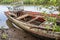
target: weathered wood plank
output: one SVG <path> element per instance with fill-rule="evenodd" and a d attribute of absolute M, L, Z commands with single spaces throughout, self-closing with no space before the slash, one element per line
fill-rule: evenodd
<path fill-rule="evenodd" d="M 27 14 L 20 16 L 17 18 L 15 19 L 19 19 L 18 20 L 28 16 L 30 14 Z"/>
<path fill-rule="evenodd" d="M 33 19 L 27 22 L 31 22 L 39 18 L 40 17 L 37 17 Z"/>

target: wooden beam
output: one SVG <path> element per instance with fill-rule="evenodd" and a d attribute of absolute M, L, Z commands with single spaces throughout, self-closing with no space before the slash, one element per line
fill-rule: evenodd
<path fill-rule="evenodd" d="M 47 28 L 43 26 L 39 26 L 28 23 L 23 23 L 23 25 L 29 26 L 31 28 L 36 28 L 41 29 L 45 29 Z M 52 28 L 49 29 L 52 30 Z"/>
<path fill-rule="evenodd" d="M 37 17 L 27 22 L 31 22 L 39 18 L 39 16 L 37 16 Z"/>
<path fill-rule="evenodd" d="M 16 18 L 17 16 L 17 15 L 13 13 L 11 15 L 15 16 Z"/>
<path fill-rule="evenodd" d="M 15 19 L 19 19 L 18 20 L 28 16 L 30 14 L 27 14 L 20 16 L 17 18 Z"/>
<path fill-rule="evenodd" d="M 41 26 L 41 25 L 46 23 L 46 21 L 42 22 L 39 26 Z"/>

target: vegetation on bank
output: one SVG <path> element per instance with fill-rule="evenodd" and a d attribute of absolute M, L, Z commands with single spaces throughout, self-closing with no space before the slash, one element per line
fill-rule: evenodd
<path fill-rule="evenodd" d="M 19 0 L 0 0 L 0 4 L 10 4 L 11 3 L 21 1 Z"/>
<path fill-rule="evenodd" d="M 40 5 L 49 6 L 53 5 L 54 6 L 58 6 L 59 8 L 58 10 L 60 10 L 60 5 L 60 0 L 0 0 L 0 4 L 8 4 L 16 2 L 23 1 L 24 3 L 24 5 Z"/>
<path fill-rule="evenodd" d="M 60 0 L 0 0 L 0 4 L 9 4 L 13 2 L 23 1 L 25 5 L 26 4 L 37 5 L 55 5 L 55 6 L 59 5 L 60 1 Z"/>
<path fill-rule="evenodd" d="M 53 5 L 54 6 L 58 6 L 59 8 L 58 10 L 60 11 L 60 4 L 60 0 L 24 0 L 24 4 L 27 5 L 38 5 L 49 6 Z"/>
<path fill-rule="evenodd" d="M 55 30 L 56 32 L 60 32 L 60 26 L 58 25 L 57 25 L 56 21 L 57 23 L 57 18 L 53 17 L 48 17 L 47 20 L 49 23 L 53 23 L 53 25 L 48 26 L 48 24 L 46 27 L 48 31 L 50 27 L 51 26 L 54 33 Z M 48 20 L 48 18 L 49 18 L 49 19 Z"/>

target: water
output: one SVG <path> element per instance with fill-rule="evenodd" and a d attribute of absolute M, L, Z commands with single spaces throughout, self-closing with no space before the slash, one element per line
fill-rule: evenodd
<path fill-rule="evenodd" d="M 51 13 L 55 14 L 59 14 L 59 10 L 58 12 L 57 10 L 54 6 L 53 8 L 51 7 L 46 8 L 41 6 L 24 6 L 24 8 L 23 6 L 24 10 L 30 11 L 43 13 L 44 12 L 50 14 Z"/>
<path fill-rule="evenodd" d="M 9 9 L 5 7 L 7 6 L 0 6 L 0 29 L 1 27 L 8 28 L 8 26 L 6 24 L 7 17 L 5 16 L 4 12 L 8 10 Z"/>

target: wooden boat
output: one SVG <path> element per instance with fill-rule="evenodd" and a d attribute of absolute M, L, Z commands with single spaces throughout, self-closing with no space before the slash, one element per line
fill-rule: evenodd
<path fill-rule="evenodd" d="M 23 29 L 29 32 L 37 35 L 46 37 L 51 38 L 60 38 L 60 32 L 53 32 L 51 26 L 48 31 L 45 26 L 48 25 L 50 25 L 48 24 L 50 23 L 46 24 L 47 22 L 44 18 L 44 16 L 39 15 L 35 14 L 37 15 L 33 14 L 33 12 L 27 12 L 25 11 L 13 12 L 14 13 L 7 11 L 6 10 L 5 14 L 8 18 L 8 19 L 14 23 L 14 24 Z"/>

